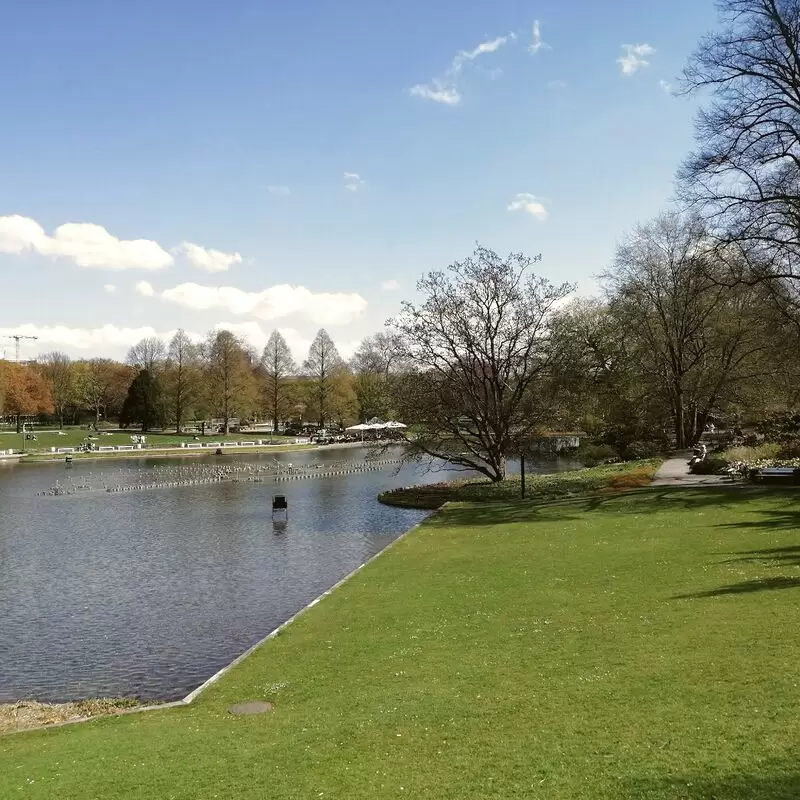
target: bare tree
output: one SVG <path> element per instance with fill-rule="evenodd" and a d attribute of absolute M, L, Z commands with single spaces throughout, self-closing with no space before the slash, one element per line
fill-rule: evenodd
<path fill-rule="evenodd" d="M 75 362 L 73 367 L 75 371 L 76 395 L 85 406 L 93 411 L 95 418 L 95 428 L 99 425 L 101 417 L 105 415 L 107 419 L 119 413 L 135 371 L 130 367 L 109 359 L 95 358 L 87 361 Z"/>
<path fill-rule="evenodd" d="M 418 282 L 417 289 L 424 299 L 420 306 L 404 301 L 401 314 L 390 322 L 403 339 L 403 355 L 414 368 L 399 385 L 398 402 L 407 422 L 416 424 L 417 436 L 407 439 L 411 451 L 442 459 L 453 465 L 477 471 L 497 482 L 506 478 L 506 456 L 550 419 L 556 402 L 550 371 L 555 356 L 549 336 L 557 304 L 573 290 L 567 283 L 557 287 L 530 272 L 531 265 L 541 259 L 514 253 L 505 259 L 480 246 L 472 256 L 441 271 L 429 273 Z"/>
<path fill-rule="evenodd" d="M 800 216 L 800 0 L 721 0 L 722 29 L 703 38 L 684 72 L 685 90 L 710 89 L 713 102 L 698 115 L 696 126 L 697 149 L 684 165 L 679 175 L 683 198 L 704 214 L 710 228 L 720 242 L 716 257 L 730 268 L 736 280 L 790 282 L 788 290 L 796 299 L 800 277 L 798 269 Z"/>
<path fill-rule="evenodd" d="M 74 399 L 74 383 L 71 359 L 64 352 L 53 351 L 40 356 L 37 360 L 41 373 L 49 387 L 55 409 L 59 419 L 59 428 L 63 428 L 65 407 Z"/>
<path fill-rule="evenodd" d="M 230 430 L 230 421 L 233 417 L 246 411 L 253 405 L 254 379 L 250 363 L 250 357 L 246 345 L 232 333 L 226 330 L 210 332 L 205 348 L 207 385 L 210 404 L 222 418 L 224 434 L 228 434 Z"/>
<path fill-rule="evenodd" d="M 716 261 L 703 224 L 698 218 L 667 213 L 636 229 L 620 246 L 612 269 L 604 275 L 612 314 L 628 334 L 640 381 L 659 388 L 670 409 L 677 448 L 683 448 L 694 443 L 725 390 L 747 375 L 747 367 L 764 346 L 758 323 L 758 309 L 754 307 L 755 294 L 744 287 L 730 287 L 715 279 Z"/>
<path fill-rule="evenodd" d="M 323 428 L 329 418 L 332 393 L 335 379 L 345 365 L 334 343 L 325 329 L 320 329 L 310 347 L 308 357 L 305 361 L 303 367 L 305 372 L 312 381 L 312 394 L 319 425 Z"/>
<path fill-rule="evenodd" d="M 139 370 L 146 370 L 152 374 L 156 374 L 164 365 L 167 354 L 167 350 L 163 341 L 157 337 L 146 337 L 141 340 L 129 350 L 126 361 L 130 365 L 135 367 Z"/>
<path fill-rule="evenodd" d="M 364 421 L 373 417 L 389 417 L 392 411 L 393 379 L 406 365 L 402 357 L 402 339 L 396 332 L 386 331 L 367 336 L 361 342 L 350 362 L 355 378 L 355 391 L 360 420 Z"/>
<path fill-rule="evenodd" d="M 193 343 L 184 330 L 178 329 L 169 343 L 164 376 L 168 410 L 175 424 L 176 432 L 180 434 L 187 415 L 191 410 L 199 394 L 200 379 L 198 346 Z"/>
<path fill-rule="evenodd" d="M 280 332 L 275 329 L 270 336 L 262 354 L 260 364 L 262 373 L 265 379 L 265 391 L 267 403 L 273 426 L 273 432 L 277 434 L 280 420 L 288 413 L 290 401 L 289 394 L 289 379 L 297 374 L 297 368 L 288 345 Z"/>

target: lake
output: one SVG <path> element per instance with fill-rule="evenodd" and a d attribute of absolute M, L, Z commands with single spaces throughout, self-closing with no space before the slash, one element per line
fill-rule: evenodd
<path fill-rule="evenodd" d="M 449 477 L 447 472 L 424 473 L 411 466 L 277 483 L 258 472 L 277 461 L 301 469 L 317 463 L 324 471 L 363 463 L 366 451 L 356 448 L 259 455 L 113 461 L 13 465 L 0 461 L 0 703 L 29 698 L 53 702 L 100 696 L 135 696 L 143 700 L 180 698 L 426 516 L 426 512 L 382 506 L 375 498 L 383 489 Z M 256 479 L 142 489 L 151 481 L 180 483 L 183 477 L 230 464 L 246 465 Z M 272 522 L 271 501 L 274 494 L 285 494 L 289 505 L 288 523 L 279 526 Z M 537 464 L 531 471 L 550 472 L 575 466 L 561 459 Z M 73 494 L 41 496 L 55 486 L 80 488 Z M 113 493 L 102 490 L 105 485 L 124 488 Z"/>

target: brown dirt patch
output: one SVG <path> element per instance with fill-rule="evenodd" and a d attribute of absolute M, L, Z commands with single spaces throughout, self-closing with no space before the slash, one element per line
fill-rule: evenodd
<path fill-rule="evenodd" d="M 29 701 L 23 701 L 7 704 L 0 704 L 0 734 L 13 733 L 43 726 L 67 722 L 73 722 L 113 713 L 139 705 L 138 700 L 122 698 L 100 698 L 66 703 L 52 704 Z"/>

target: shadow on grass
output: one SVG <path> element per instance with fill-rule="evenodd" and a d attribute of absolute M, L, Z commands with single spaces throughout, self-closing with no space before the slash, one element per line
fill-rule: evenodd
<path fill-rule="evenodd" d="M 793 566 L 800 566 L 800 545 L 795 546 L 790 546 L 749 551 L 744 551 L 734 554 L 740 556 L 737 558 L 731 558 L 720 563 L 724 564 L 737 563 L 743 562 L 775 564 Z"/>
<path fill-rule="evenodd" d="M 761 512 L 764 519 L 733 523 L 725 523 L 718 526 L 725 528 L 737 528 L 741 529 L 754 528 L 763 528 L 773 530 L 796 530 L 800 533 L 800 507 L 793 509 L 774 509 Z M 753 551 L 754 554 L 760 551 Z"/>
<path fill-rule="evenodd" d="M 784 764 L 766 764 L 753 774 L 739 774 L 716 776 L 690 774 L 660 779 L 645 779 L 633 781 L 626 786 L 624 797 L 637 800 L 641 798 L 668 798 L 672 800 L 745 800 L 797 800 L 800 796 L 800 774 L 795 760 Z"/>
<path fill-rule="evenodd" d="M 673 596 L 671 599 L 695 599 L 715 597 L 729 595 L 745 594 L 766 591 L 800 588 L 800 577 L 775 576 L 771 578 L 755 579 L 710 590 Z"/>
<path fill-rule="evenodd" d="M 449 505 L 432 519 L 430 524 L 442 527 L 461 526 L 503 525 L 524 522 L 569 522 L 596 513 L 628 513 L 644 515 L 671 509 L 700 510 L 749 501 L 755 497 L 784 495 L 778 491 L 753 488 L 735 488 L 724 485 L 690 488 L 656 487 L 615 492 L 607 491 L 593 495 L 550 500 L 534 497 L 524 500 L 473 503 L 464 501 Z M 744 522 L 730 527 L 769 527 L 770 521 Z M 795 512 L 773 511 L 774 515 L 791 514 Z M 786 497 L 796 498 L 796 494 L 786 493 Z"/>

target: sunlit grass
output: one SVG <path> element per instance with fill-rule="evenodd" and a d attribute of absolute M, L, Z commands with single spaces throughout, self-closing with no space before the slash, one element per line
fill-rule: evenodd
<path fill-rule="evenodd" d="M 450 505 L 260 649 L 191 706 L 0 738 L 0 797 L 79 799 L 90 798 L 364 798 L 548 798 L 786 800 L 800 796 L 796 744 L 800 739 L 797 630 L 800 619 L 800 516 L 795 493 L 699 489 L 645 490 L 544 504 L 510 502 Z M 275 710 L 262 716 L 234 717 L 226 709 L 248 699 L 269 699 Z"/>

